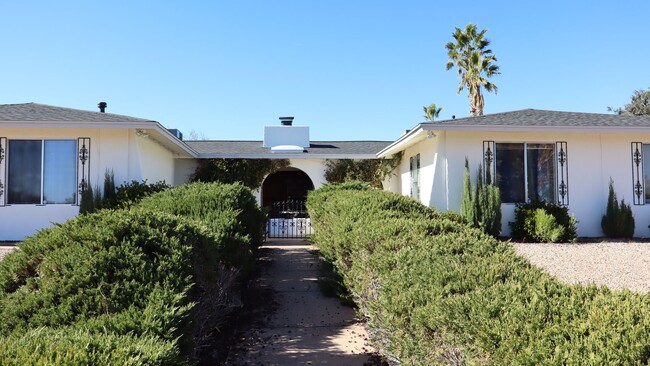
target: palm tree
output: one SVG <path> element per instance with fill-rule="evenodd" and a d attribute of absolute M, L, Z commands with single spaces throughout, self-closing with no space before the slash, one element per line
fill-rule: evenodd
<path fill-rule="evenodd" d="M 458 90 L 459 94 L 466 86 L 468 90 L 470 105 L 470 116 L 483 116 L 484 100 L 481 90 L 482 87 L 491 92 L 497 93 L 497 87 L 486 79 L 499 74 L 499 67 L 493 63 L 497 61 L 496 57 L 488 47 L 491 42 L 485 38 L 486 28 L 478 32 L 476 25 L 470 23 L 466 27 L 464 31 L 457 27 L 452 34 L 456 42 L 448 42 L 445 47 L 448 51 L 449 62 L 446 64 L 447 71 L 455 66 L 458 68 L 458 74 L 461 80 Z"/>
<path fill-rule="evenodd" d="M 434 103 L 429 106 L 423 106 L 423 110 L 425 114 L 424 118 L 430 121 L 434 121 L 434 119 L 438 117 L 442 109 L 442 107 L 438 108 L 437 107 L 435 103 Z"/>

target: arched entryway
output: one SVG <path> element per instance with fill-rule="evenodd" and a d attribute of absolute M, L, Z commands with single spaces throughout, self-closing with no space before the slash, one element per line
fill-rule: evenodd
<path fill-rule="evenodd" d="M 270 237 L 305 237 L 312 233 L 311 223 L 306 210 L 305 203 L 308 192 L 314 189 L 314 184 L 307 174 L 301 170 L 293 168 L 289 168 L 284 170 L 276 172 L 268 176 L 262 185 L 261 194 L 262 205 L 268 209 L 269 217 L 267 228 L 267 235 Z"/>
<path fill-rule="evenodd" d="M 305 201 L 309 190 L 314 190 L 314 184 L 307 174 L 301 170 L 293 168 L 288 169 L 276 172 L 269 175 L 264 181 L 262 188 L 262 206 L 267 207 L 271 206 L 274 202 L 280 202 L 290 200 Z"/>

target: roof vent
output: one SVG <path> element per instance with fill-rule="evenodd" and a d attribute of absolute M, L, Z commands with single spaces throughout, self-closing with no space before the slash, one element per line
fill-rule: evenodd
<path fill-rule="evenodd" d="M 105 102 L 99 102 L 98 105 L 99 109 L 101 113 L 105 113 L 105 110 L 107 106 L 107 103 Z"/>
<path fill-rule="evenodd" d="M 183 136 L 182 132 L 177 129 L 167 129 L 168 131 L 174 135 L 177 139 L 182 140 L 183 140 Z"/>
<path fill-rule="evenodd" d="M 294 117 L 279 117 L 280 121 L 281 121 L 281 125 L 286 126 L 292 126 L 292 124 Z"/>
<path fill-rule="evenodd" d="M 279 145 L 271 148 L 271 152 L 274 153 L 302 153 L 305 151 L 304 148 L 296 145 Z"/>

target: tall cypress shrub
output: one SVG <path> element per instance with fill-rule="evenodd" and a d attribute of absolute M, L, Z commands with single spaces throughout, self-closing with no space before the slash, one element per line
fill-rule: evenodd
<path fill-rule="evenodd" d="M 472 186 L 468 160 L 466 157 L 465 162 L 465 169 L 463 185 L 463 192 L 461 204 L 461 209 L 460 213 L 463 218 L 470 224 L 474 225 L 474 211 L 472 195 Z"/>
<path fill-rule="evenodd" d="M 88 180 L 87 186 L 83 187 L 80 199 L 80 209 L 79 214 L 88 214 L 94 212 L 95 210 L 94 194 L 93 193 L 92 184 Z"/>
<path fill-rule="evenodd" d="M 632 238 L 634 234 L 635 224 L 631 206 L 625 203 L 623 198 L 619 206 L 616 194 L 613 187 L 613 181 L 610 177 L 609 189 L 606 212 L 601 221 L 601 227 L 605 235 L 610 238 Z"/>
<path fill-rule="evenodd" d="M 492 181 L 489 171 L 486 171 L 486 178 L 487 183 L 484 183 L 483 168 L 480 164 L 477 174 L 476 184 L 472 192 L 472 187 L 468 161 L 466 158 L 465 165 L 465 170 L 463 194 L 461 204 L 461 214 L 469 224 L 480 229 L 486 233 L 495 237 L 499 235 L 501 231 L 501 206 L 500 193 L 498 187 L 488 182 Z"/>

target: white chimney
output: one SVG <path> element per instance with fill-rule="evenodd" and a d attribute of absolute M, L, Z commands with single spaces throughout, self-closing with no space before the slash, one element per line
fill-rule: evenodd
<path fill-rule="evenodd" d="M 309 131 L 309 126 L 292 126 L 293 117 L 280 117 L 281 125 L 279 126 L 264 126 L 264 136 L 263 147 L 268 148 L 293 146 L 303 148 L 307 148 L 310 146 Z M 286 152 L 287 148 L 279 149 Z"/>

